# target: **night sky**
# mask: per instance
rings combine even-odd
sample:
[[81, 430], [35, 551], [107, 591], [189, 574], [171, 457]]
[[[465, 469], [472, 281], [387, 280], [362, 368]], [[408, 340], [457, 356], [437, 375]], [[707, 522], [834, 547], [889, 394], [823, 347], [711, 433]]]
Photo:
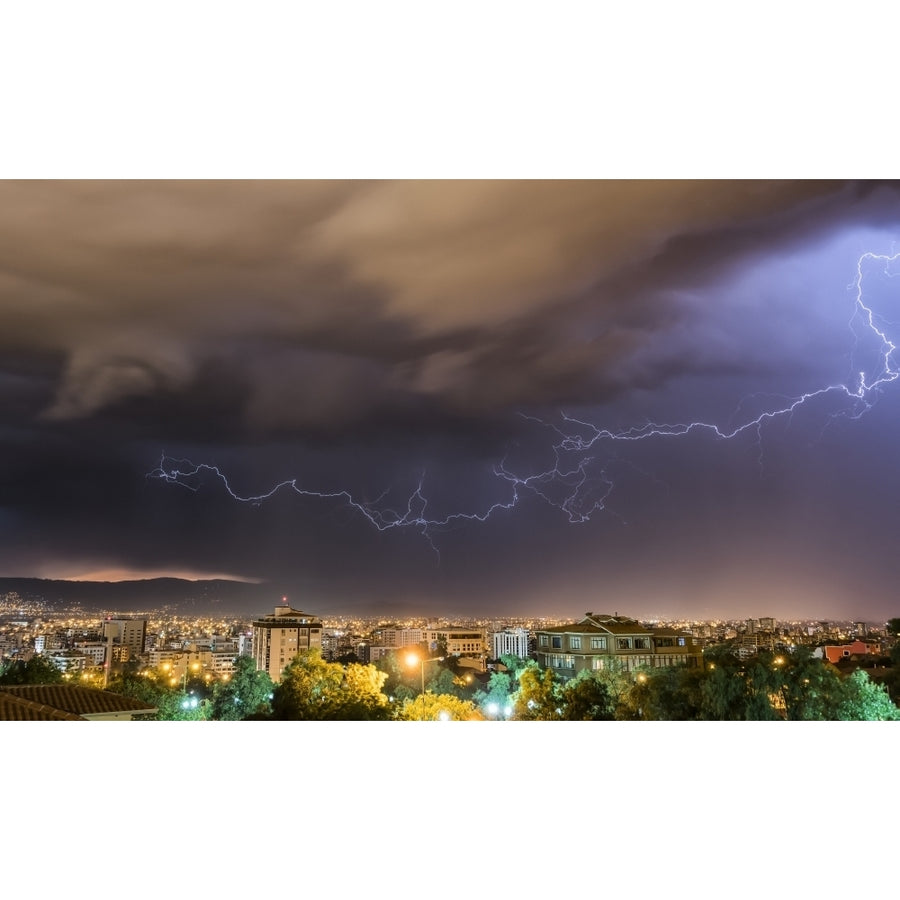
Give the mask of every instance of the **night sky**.
[[900, 185], [874, 182], [700, 181], [266, 181], [0, 181], [0, 575], [103, 579], [168, 575], [273, 580], [295, 605], [324, 615], [353, 610], [568, 616], [596, 609], [639, 616], [879, 618], [900, 614], [894, 587], [900, 574], [900, 474], [895, 460], [900, 427], [900, 350], [900, 257]]

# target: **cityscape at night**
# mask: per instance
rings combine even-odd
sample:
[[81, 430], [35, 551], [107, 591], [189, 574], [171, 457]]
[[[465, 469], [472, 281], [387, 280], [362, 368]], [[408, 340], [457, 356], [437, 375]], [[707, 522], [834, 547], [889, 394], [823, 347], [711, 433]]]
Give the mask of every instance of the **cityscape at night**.
[[644, 615], [699, 619], [752, 617], [761, 608], [782, 619], [888, 620], [896, 611], [898, 505], [885, 500], [899, 487], [891, 447], [900, 408], [898, 353], [900, 194], [894, 182], [600, 181], [7, 181], [0, 184], [0, 426], [2, 430], [0, 575], [104, 581], [165, 577], [265, 582], [325, 614], [569, 615], [596, 606], [636, 609]]
[[900, 709], [900, 467], [900, 195], [889, 87], [896, 80], [895, 17], [883, 2], [835, 12], [764, 3], [734, 11], [707, 4], [277, 4], [48, 2], [3, 9], [4, 114], [0, 172], [0, 736], [3, 740], [2, 835], [7, 893], [29, 886], [155, 891], [160, 887], [254, 898], [274, 892], [415, 892], [433, 897], [565, 890], [772, 893], [846, 892], [890, 880]]
[[177, 605], [128, 612], [69, 607], [12, 591], [0, 596], [0, 719], [27, 721], [82, 718], [106, 720], [287, 720], [576, 721], [721, 719], [730, 720], [900, 719], [894, 700], [900, 687], [896, 676], [899, 618], [886, 623], [779, 620], [766, 616], [742, 620], [637, 620], [626, 614], [586, 612], [572, 620], [542, 617], [456, 619], [412, 617], [400, 620], [351, 616], [323, 617], [291, 607], [286, 596], [274, 608], [252, 617], [180, 611]]
[[[21, 705], [39, 694], [22, 686], [46, 678], [143, 699], [146, 716], [209, 718], [497, 718], [628, 719], [891, 718], [895, 714], [899, 505], [887, 500], [900, 486], [890, 447], [900, 420], [900, 187], [893, 181], [632, 180], [502, 181], [9, 181], [0, 182], [0, 426], [3, 430], [0, 566], [8, 597], [111, 611], [112, 621], [144, 620], [139, 642], [83, 617], [64, 624], [22, 612], [3, 627], [2, 676]], [[283, 702], [298, 665], [319, 665], [303, 679], [370, 678], [374, 706], [335, 702], [326, 714]], [[224, 713], [221, 682], [241, 659], [272, 683], [249, 710], [243, 697]], [[314, 631], [252, 627], [279, 599]], [[514, 621], [529, 634], [503, 664], [490, 640]], [[402, 642], [378, 643], [378, 627], [415, 620]], [[454, 652], [434, 630], [439, 625], [471, 633]], [[747, 696], [726, 703], [726, 659]], [[173, 660], [183, 660], [182, 711], [164, 689], [177, 687]], [[402, 661], [405, 653], [420, 661], [419, 701]], [[210, 628], [205, 617], [218, 613], [248, 620]], [[444, 694], [461, 702], [452, 713], [429, 703]]]

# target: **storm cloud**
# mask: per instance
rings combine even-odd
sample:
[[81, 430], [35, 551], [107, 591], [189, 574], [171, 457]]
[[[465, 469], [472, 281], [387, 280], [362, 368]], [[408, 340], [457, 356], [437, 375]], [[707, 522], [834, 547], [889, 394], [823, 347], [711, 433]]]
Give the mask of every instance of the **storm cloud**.
[[[575, 482], [531, 483], [516, 496], [513, 481], [554, 466], [560, 412], [587, 416], [599, 427], [621, 428], [707, 416], [732, 425], [782, 398], [851, 378], [869, 347], [849, 329], [855, 261], [866, 249], [885, 253], [900, 228], [897, 186], [891, 183], [726, 181], [9, 181], [0, 183], [0, 527], [4, 540], [0, 566], [7, 575], [71, 574], [105, 568], [291, 578], [334, 607], [350, 597], [405, 598], [410, 602], [514, 603], [527, 592], [531, 602], [574, 603], [602, 571], [623, 597], [653, 591], [710, 600], [737, 573], [754, 585], [761, 567], [773, 572], [774, 542], [759, 541], [762, 522], [809, 522], [810, 471], [829, 479], [832, 409], [805, 411], [724, 453], [707, 441], [604, 448], [591, 463], [584, 509], [599, 501], [604, 514], [578, 530], [558, 508], [556, 493]], [[441, 515], [522, 501], [489, 522], [443, 528], [436, 546], [420, 527], [381, 532], [346, 505], [280, 496], [270, 505], [235, 504], [212, 477], [196, 493], [145, 479], [163, 453], [223, 467], [248, 496], [298, 476], [309, 491], [348, 493], [401, 514], [421, 480], [427, 508]], [[803, 577], [787, 575], [781, 603], [836, 579], [805, 567]], [[833, 437], [852, 470], [860, 450], [848, 432]], [[716, 573], [684, 564], [695, 546], [704, 546]], [[846, 583], [883, 584], [872, 565], [847, 575]], [[853, 492], [840, 488], [829, 509], [853, 507]], [[730, 510], [739, 510], [746, 529], [722, 530]], [[814, 552], [793, 530], [787, 538], [799, 556]], [[862, 505], [842, 522], [865, 519]], [[866, 533], [882, 538], [882, 519]]]
[[220, 363], [238, 383], [234, 416], [255, 427], [307, 428], [354, 421], [372, 409], [398, 408], [421, 399], [449, 411], [489, 414], [519, 404], [587, 401], [698, 363], [691, 346], [679, 346], [680, 360], [653, 351], [657, 335], [692, 326], [693, 311], [672, 292], [690, 285], [699, 258], [733, 265], [783, 219], [798, 236], [845, 208], [854, 191], [838, 184], [742, 182], [457, 182], [8, 182], [0, 185], [0, 312], [4, 350], [53, 354], [60, 366], [52, 402], [39, 413], [50, 419], [83, 418], [136, 397], [197, 391], [200, 370]]

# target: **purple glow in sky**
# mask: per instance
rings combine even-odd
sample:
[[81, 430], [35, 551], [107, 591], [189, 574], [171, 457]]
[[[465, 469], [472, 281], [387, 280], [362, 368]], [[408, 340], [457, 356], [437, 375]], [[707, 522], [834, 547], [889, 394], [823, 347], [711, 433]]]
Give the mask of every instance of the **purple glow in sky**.
[[[569, 614], [608, 606], [637, 615], [879, 617], [891, 616], [900, 483], [892, 462], [900, 411], [891, 341], [900, 343], [900, 267], [888, 264], [900, 235], [900, 196], [894, 183], [681, 181], [437, 182], [186, 182], [0, 182], [0, 488], [0, 574], [71, 577], [99, 571], [223, 573], [250, 580], [272, 580], [308, 608]], [[862, 257], [863, 307], [857, 301], [857, 265]]]

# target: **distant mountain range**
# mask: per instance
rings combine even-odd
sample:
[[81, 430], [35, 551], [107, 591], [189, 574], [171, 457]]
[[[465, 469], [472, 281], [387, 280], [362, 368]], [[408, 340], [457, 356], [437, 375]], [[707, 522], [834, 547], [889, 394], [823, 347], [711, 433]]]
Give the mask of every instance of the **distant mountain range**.
[[[272, 608], [280, 603], [283, 593], [273, 584], [258, 584], [220, 579], [195, 581], [172, 578], [109, 582], [74, 581], [31, 578], [0, 578], [0, 598], [13, 591], [26, 601], [43, 600], [52, 610], [78, 606], [90, 612], [127, 612], [167, 608], [172, 612], [196, 615], [229, 615], [250, 617], [271, 613]], [[294, 602], [294, 607], [303, 608], [301, 604]]]

